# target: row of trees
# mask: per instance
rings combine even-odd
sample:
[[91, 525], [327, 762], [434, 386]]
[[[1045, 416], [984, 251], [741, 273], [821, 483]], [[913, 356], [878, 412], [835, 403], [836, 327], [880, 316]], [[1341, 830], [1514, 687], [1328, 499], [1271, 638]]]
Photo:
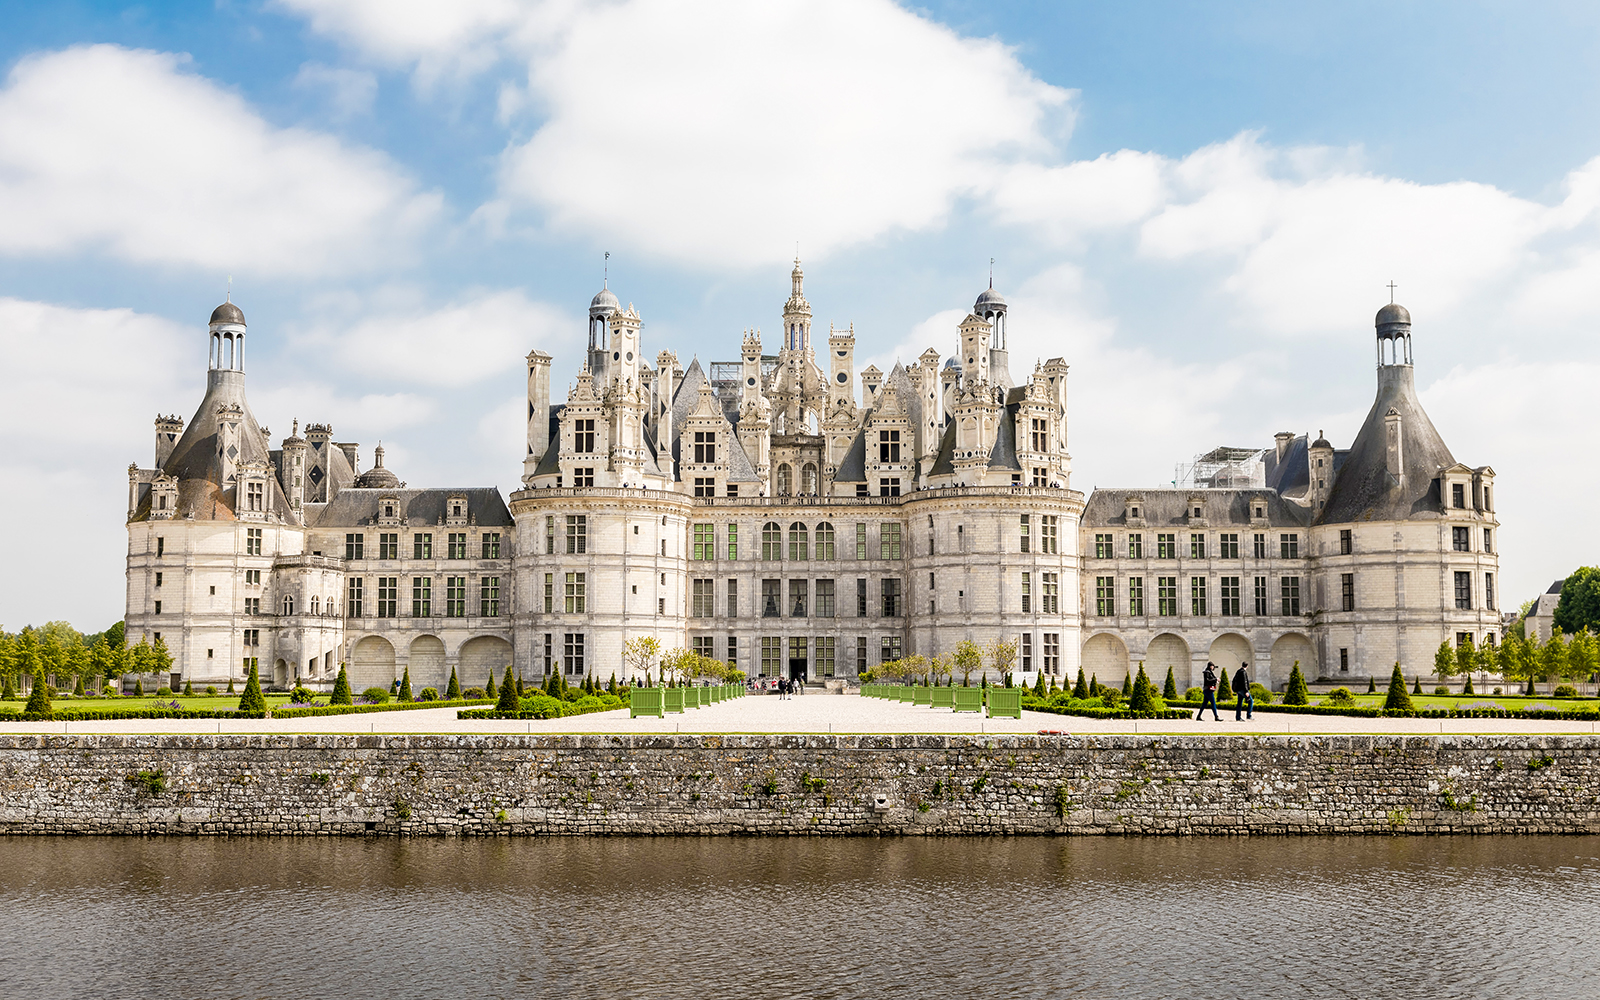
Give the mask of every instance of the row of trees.
[[1532, 683], [1544, 682], [1553, 687], [1559, 681], [1585, 682], [1600, 668], [1600, 637], [1586, 629], [1568, 638], [1558, 626], [1544, 643], [1509, 631], [1501, 643], [1476, 645], [1468, 642], [1452, 648], [1447, 640], [1435, 652], [1435, 672], [1442, 680], [1455, 675], [1471, 679], [1474, 675], [1499, 674], [1508, 680]]
[[745, 674], [731, 665], [690, 649], [665, 649], [656, 636], [634, 636], [624, 643], [623, 660], [634, 676], [642, 676], [648, 685], [651, 681], [653, 672], [659, 667], [659, 675], [663, 681], [687, 682], [707, 679], [715, 683], [736, 683], [745, 679]]
[[8, 687], [19, 685], [42, 670], [50, 683], [60, 689], [79, 681], [92, 683], [100, 677], [109, 681], [127, 674], [161, 674], [169, 672], [174, 661], [163, 640], [157, 639], [153, 644], [144, 638], [132, 646], [127, 645], [122, 621], [101, 632], [85, 635], [65, 621], [54, 621], [38, 627], [28, 626], [13, 634], [0, 629], [0, 676]]
[[960, 672], [963, 686], [970, 686], [974, 672], [986, 681], [988, 668], [995, 671], [997, 684], [1005, 682], [1015, 667], [1018, 653], [1017, 640], [1000, 639], [983, 646], [964, 639], [954, 651], [930, 658], [917, 653], [881, 664], [872, 671], [873, 678], [901, 683], [920, 680], [924, 684], [939, 686]]

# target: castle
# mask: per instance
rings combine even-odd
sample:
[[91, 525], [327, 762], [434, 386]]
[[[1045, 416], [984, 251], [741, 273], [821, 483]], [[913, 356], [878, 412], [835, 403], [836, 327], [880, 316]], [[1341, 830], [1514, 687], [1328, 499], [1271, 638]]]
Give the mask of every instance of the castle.
[[854, 371], [855, 329], [829, 327], [825, 362], [812, 345], [812, 312], [796, 260], [775, 355], [747, 330], [738, 360], [683, 366], [670, 350], [646, 362], [640, 313], [605, 288], [590, 302], [586, 359], [564, 402], [551, 401], [549, 354], [527, 355], [527, 435], [520, 489], [505, 498], [494, 487], [408, 488], [374, 451], [374, 467], [359, 473], [358, 445], [335, 441], [327, 424], [297, 425], [275, 450], [244, 399], [245, 316], [229, 301], [211, 314], [208, 389], [192, 420], [158, 417], [154, 468], [129, 467], [126, 634], [162, 638], [174, 656], [173, 682], [224, 683], [258, 665], [274, 685], [328, 686], [344, 661], [357, 690], [410, 673], [413, 685], [442, 687], [453, 669], [467, 686], [512, 663], [523, 677], [627, 674], [622, 644], [642, 634], [734, 664], [752, 675], [843, 679], [906, 653], [947, 654], [963, 641], [1015, 640], [1020, 675], [1072, 677], [1080, 665], [1109, 682], [1138, 667], [1191, 684], [1209, 659], [1281, 687], [1296, 660], [1308, 676], [1386, 676], [1393, 661], [1426, 673], [1438, 643], [1496, 641], [1493, 469], [1456, 463], [1415, 397], [1409, 313], [1393, 304], [1377, 314], [1378, 398], [1349, 449], [1287, 433], [1256, 455], [1254, 470], [1171, 489], [1073, 491], [1068, 443], [1067, 363], [1054, 357], [1014, 383], [1006, 344], [1007, 302], [990, 286], [976, 300], [946, 360], [931, 346], [913, 364]]

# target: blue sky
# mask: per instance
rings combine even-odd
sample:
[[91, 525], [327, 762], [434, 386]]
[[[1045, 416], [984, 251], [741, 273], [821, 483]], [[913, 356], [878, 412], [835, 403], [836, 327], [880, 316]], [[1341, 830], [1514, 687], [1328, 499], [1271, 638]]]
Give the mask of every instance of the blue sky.
[[250, 400], [278, 437], [294, 418], [332, 422], [339, 439], [385, 444], [390, 465], [413, 484], [515, 486], [520, 464], [521, 356], [535, 346], [555, 354], [557, 395], [576, 372], [584, 309], [610, 250], [612, 288], [644, 314], [646, 345], [708, 360], [732, 356], [744, 328], [775, 328], [797, 242], [819, 324], [856, 324], [860, 365], [950, 349], [957, 320], [986, 281], [989, 257], [1012, 308], [1013, 374], [1051, 355], [1071, 362], [1074, 488], [1163, 484], [1179, 461], [1218, 444], [1265, 445], [1275, 430], [1318, 431], [1347, 446], [1372, 400], [1372, 316], [1392, 279], [1414, 318], [1423, 401], [1458, 460], [1498, 470], [1505, 595], [1521, 601], [1596, 553], [1546, 512], [1550, 494], [1586, 501], [1598, 489], [1589, 398], [1600, 372], [1595, 323], [1600, 316], [1600, 11], [1583, 4], [1033, 4], [745, 3], [273, 0], [269, 2], [0, 5], [0, 359], [10, 376], [0, 462], [10, 523], [42, 527], [6, 533], [0, 620], [8, 628], [61, 616], [95, 629], [121, 615], [126, 465], [150, 464], [155, 413], [191, 414], [204, 385], [204, 321], [228, 284], [251, 322]]

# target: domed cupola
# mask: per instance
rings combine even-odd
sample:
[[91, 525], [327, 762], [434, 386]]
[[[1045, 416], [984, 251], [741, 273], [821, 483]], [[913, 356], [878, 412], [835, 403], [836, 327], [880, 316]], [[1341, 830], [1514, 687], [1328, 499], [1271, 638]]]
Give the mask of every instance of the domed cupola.
[[214, 309], [208, 323], [209, 345], [209, 369], [213, 371], [232, 371], [243, 372], [244, 344], [246, 333], [245, 318], [240, 308], [231, 302], [231, 298]]
[[1413, 363], [1411, 345], [1411, 319], [1408, 309], [1392, 301], [1377, 312], [1375, 320], [1379, 367], [1403, 365], [1409, 366]]
[[375, 462], [374, 467], [356, 478], [355, 487], [365, 489], [396, 489], [404, 485], [392, 471], [384, 467], [384, 448], [379, 444], [374, 450]]
[[620, 310], [620, 303], [618, 299], [607, 287], [603, 287], [601, 291], [594, 296], [589, 307], [589, 314], [592, 319], [609, 317]]
[[993, 328], [991, 342], [992, 348], [1002, 351], [1007, 350], [1006, 337], [1006, 327], [1007, 303], [1003, 296], [994, 289], [991, 276], [990, 285], [976, 299], [972, 310], [972, 314], [986, 321]]

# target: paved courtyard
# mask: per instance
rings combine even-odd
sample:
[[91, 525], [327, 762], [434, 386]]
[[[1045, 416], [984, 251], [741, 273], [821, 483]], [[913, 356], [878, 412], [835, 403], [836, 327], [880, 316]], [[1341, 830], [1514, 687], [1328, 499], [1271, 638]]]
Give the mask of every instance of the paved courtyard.
[[847, 695], [810, 694], [786, 699], [771, 695], [751, 696], [660, 718], [630, 719], [626, 710], [550, 720], [458, 720], [455, 709], [417, 710], [278, 720], [148, 719], [0, 724], [0, 733], [673, 733], [1032, 733], [1047, 730], [1078, 734], [1143, 733], [1183, 734], [1322, 733], [1480, 734], [1497, 733], [1595, 733], [1595, 723], [1480, 719], [1374, 719], [1258, 713], [1253, 721], [1234, 722], [1232, 710], [1223, 712], [1221, 720], [1097, 720], [1024, 711], [1022, 720], [984, 718], [979, 715]]

